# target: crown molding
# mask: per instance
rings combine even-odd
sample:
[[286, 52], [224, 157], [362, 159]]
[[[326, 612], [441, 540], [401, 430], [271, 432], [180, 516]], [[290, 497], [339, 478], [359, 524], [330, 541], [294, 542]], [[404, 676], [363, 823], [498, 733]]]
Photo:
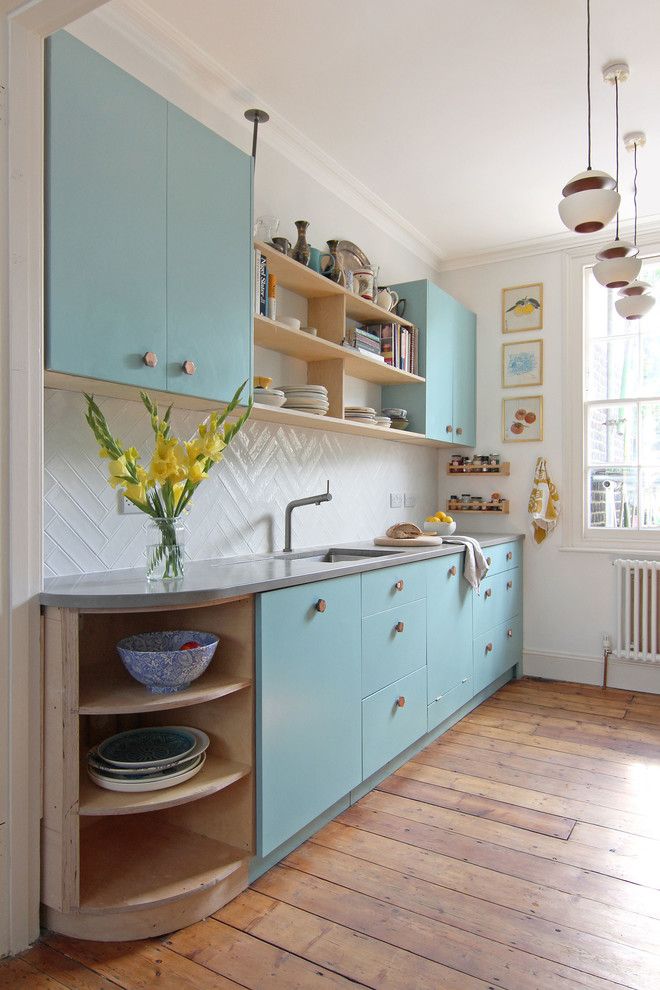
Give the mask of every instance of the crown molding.
[[193, 90], [196, 95], [244, 127], [243, 113], [247, 106], [257, 106], [266, 109], [270, 116], [269, 126], [260, 130], [259, 141], [274, 149], [298, 168], [312, 175], [323, 186], [432, 268], [439, 269], [445, 256], [443, 249], [392, 208], [379, 196], [292, 124], [260, 95], [251, 90], [206, 52], [141, 0], [114, 0], [69, 28], [76, 37], [100, 50], [107, 49], [108, 40], [119, 43], [124, 51], [147, 61]]

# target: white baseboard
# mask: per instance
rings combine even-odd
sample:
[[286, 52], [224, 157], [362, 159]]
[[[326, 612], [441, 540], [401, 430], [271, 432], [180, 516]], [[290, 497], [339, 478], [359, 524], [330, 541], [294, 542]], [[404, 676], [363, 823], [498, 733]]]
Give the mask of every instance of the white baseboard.
[[[594, 685], [602, 685], [603, 665], [602, 657], [523, 650], [523, 674], [528, 676]], [[608, 677], [608, 687], [641, 692], [660, 694], [660, 664], [648, 664], [626, 661], [610, 658]]]

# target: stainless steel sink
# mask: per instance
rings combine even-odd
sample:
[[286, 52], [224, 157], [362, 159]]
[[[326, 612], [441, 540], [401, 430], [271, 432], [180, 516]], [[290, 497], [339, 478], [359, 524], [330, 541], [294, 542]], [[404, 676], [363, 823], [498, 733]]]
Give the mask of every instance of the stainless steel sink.
[[280, 560], [306, 560], [323, 563], [351, 562], [366, 559], [377, 559], [399, 554], [399, 550], [352, 548], [331, 548], [326, 551], [315, 550], [273, 554], [274, 558]]

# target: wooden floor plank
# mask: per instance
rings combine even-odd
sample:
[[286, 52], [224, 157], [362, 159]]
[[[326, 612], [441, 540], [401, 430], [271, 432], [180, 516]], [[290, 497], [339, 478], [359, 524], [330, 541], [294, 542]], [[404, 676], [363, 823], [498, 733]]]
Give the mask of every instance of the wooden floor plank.
[[647, 750], [660, 758], [660, 740], [654, 727], [627, 723], [622, 719], [605, 719], [601, 716], [592, 716], [590, 720], [579, 713], [557, 713], [547, 714], [524, 710], [538, 706], [521, 706], [517, 709], [506, 707], [497, 698], [485, 702], [475, 713], [475, 721], [483, 721], [504, 719], [509, 723], [514, 724], [525, 733], [533, 734], [535, 726], [549, 727], [557, 730], [578, 731], [593, 742], [600, 745], [602, 740], [625, 742], [629, 745], [640, 746], [639, 755]]
[[[428, 881], [414, 878], [385, 866], [365, 863], [346, 854], [309, 842], [287, 857], [285, 865], [416, 913], [511, 948], [515, 953], [514, 957], [521, 966], [525, 966], [524, 952], [561, 966], [570, 958], [572, 969], [616, 983], [635, 985], [660, 982], [660, 958], [596, 936], [576, 931], [539, 918], [442, 887]], [[557, 968], [534, 961], [537, 971], [546, 972], [550, 980], [557, 977]]]
[[574, 835], [576, 841], [600, 849], [608, 850], [622, 857], [636, 860], [644, 867], [652, 871], [660, 867], [660, 841], [632, 835], [615, 830], [589, 824], [578, 822], [571, 837], [571, 841]]
[[560, 692], [572, 697], [590, 697], [615, 700], [627, 704], [635, 697], [634, 692], [613, 688], [604, 689], [598, 686], [581, 684], [570, 682], [522, 677], [519, 684], [532, 687], [538, 691], [551, 693]]
[[217, 913], [215, 917], [286, 951], [294, 953], [369, 987], [391, 990], [437, 990], [441, 987], [447, 990], [487, 990], [489, 984], [383, 941], [370, 937], [301, 909], [250, 890]]
[[114, 981], [110, 980], [89, 968], [71, 957], [67, 956], [43, 943], [37, 943], [21, 955], [21, 959], [28, 963], [36, 970], [54, 979], [69, 990], [116, 990], [121, 985]]
[[63, 990], [64, 985], [45, 974], [40, 972], [24, 960], [19, 959], [0, 960], [0, 990]]
[[516, 717], [527, 714], [543, 718], [556, 718], [581, 724], [603, 725], [609, 727], [621, 727], [625, 725], [625, 716], [628, 709], [620, 708], [616, 709], [617, 714], [613, 716], [608, 712], [597, 712], [566, 707], [558, 698], [553, 698], [552, 705], [538, 704], [535, 697], [515, 695], [501, 695], [497, 694], [482, 706], [484, 711], [514, 712]]
[[[388, 785], [370, 793], [359, 802], [359, 806], [373, 811], [386, 813], [468, 836], [565, 864], [660, 891], [660, 845], [654, 859], [644, 855], [621, 855], [618, 850], [612, 853], [606, 841], [579, 842], [575, 830], [568, 842], [506, 824], [485, 819], [435, 806], [424, 801], [425, 789], [430, 787], [408, 778], [391, 778], [383, 783]], [[639, 891], [637, 911], [647, 913], [647, 902]], [[651, 897], [648, 902], [651, 906], [657, 903], [657, 897]], [[641, 838], [639, 842], [653, 842]]]
[[504, 686], [496, 695], [501, 699], [512, 699], [517, 698], [521, 701], [547, 707], [565, 708], [567, 710], [589, 712], [622, 718], [631, 704], [620, 700], [612, 700], [596, 698], [573, 696], [557, 692], [552, 693], [537, 691], [521, 682], [513, 681]]

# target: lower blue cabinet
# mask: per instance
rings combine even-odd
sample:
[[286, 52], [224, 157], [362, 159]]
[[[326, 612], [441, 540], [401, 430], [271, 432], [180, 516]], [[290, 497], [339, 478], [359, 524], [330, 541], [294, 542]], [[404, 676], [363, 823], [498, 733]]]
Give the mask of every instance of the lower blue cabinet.
[[426, 600], [422, 599], [362, 619], [362, 696], [367, 697], [388, 684], [426, 664]]
[[474, 638], [474, 689], [476, 694], [489, 686], [493, 681], [519, 663], [522, 657], [522, 619], [520, 615]]
[[260, 594], [257, 607], [257, 749], [258, 753], [257, 798], [258, 854], [265, 856], [303, 828], [358, 784], [361, 779], [361, 649], [360, 574]]
[[397, 756], [426, 733], [427, 716], [426, 709], [426, 668], [422, 667], [365, 699], [362, 704], [363, 724], [363, 779], [367, 778]]
[[427, 653], [428, 675], [428, 730], [432, 730], [471, 699], [474, 693], [472, 643], [472, 589], [463, 576], [463, 553], [430, 560], [427, 565]]

